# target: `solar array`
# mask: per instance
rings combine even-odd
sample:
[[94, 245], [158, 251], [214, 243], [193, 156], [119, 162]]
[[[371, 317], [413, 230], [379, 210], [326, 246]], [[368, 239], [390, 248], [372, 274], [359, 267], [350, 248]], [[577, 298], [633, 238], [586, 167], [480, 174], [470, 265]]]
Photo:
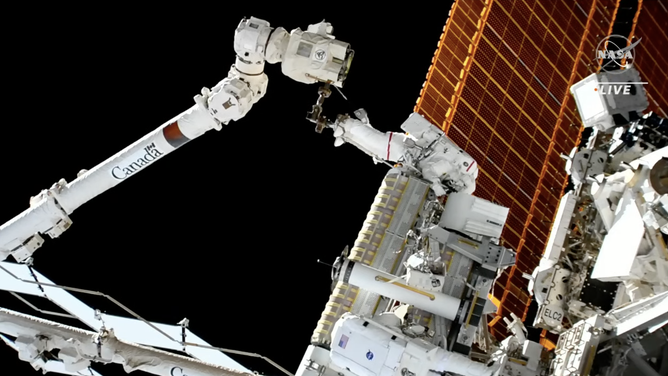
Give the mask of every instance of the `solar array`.
[[597, 70], [596, 48], [600, 40], [611, 33], [619, 3], [615, 0], [558, 0], [550, 1], [528, 0], [506, 1], [495, 0], [457, 1], [453, 5], [415, 109], [419, 113], [441, 128], [479, 163], [480, 172], [475, 195], [511, 208], [502, 239], [505, 245], [517, 251], [517, 264], [498, 277], [492, 293], [500, 307], [496, 318], [489, 323], [492, 333], [499, 339], [508, 337], [502, 318], [512, 312], [525, 319], [531, 300], [523, 273], [531, 274], [543, 254], [559, 200], [567, 183], [565, 162], [560, 155], [569, 153], [579, 143], [582, 126], [569, 87]]
[[642, 80], [649, 83], [645, 86], [650, 102], [650, 109], [664, 118], [668, 118], [668, 73], [666, 69], [668, 65], [668, 34], [665, 20], [668, 19], [668, 0], [639, 0], [639, 8], [634, 19], [634, 24], [631, 35], [635, 37], [631, 40], [635, 41], [641, 38], [640, 44], [634, 49], [635, 55], [635, 65], [641, 76]]

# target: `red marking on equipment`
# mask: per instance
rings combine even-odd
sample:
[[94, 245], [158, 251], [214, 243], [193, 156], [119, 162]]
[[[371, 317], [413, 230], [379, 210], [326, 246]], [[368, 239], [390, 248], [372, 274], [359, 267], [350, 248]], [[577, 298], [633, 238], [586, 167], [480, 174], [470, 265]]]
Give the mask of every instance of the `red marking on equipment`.
[[170, 141], [175, 140], [179, 140], [183, 138], [184, 136], [180, 130], [177, 122], [174, 122], [165, 127], [163, 133], [166, 139]]
[[393, 135], [393, 134], [394, 133], [390, 132], [388, 143], [387, 150], [387, 158], [385, 159], [389, 160], [390, 158], [390, 146]]
[[172, 147], [177, 148], [188, 142], [189, 140], [181, 131], [179, 127], [178, 122], [174, 122], [163, 128], [163, 134], [166, 140]]
[[474, 162], [470, 164], [466, 171], [468, 172], [475, 163], [475, 161], [472, 161]]

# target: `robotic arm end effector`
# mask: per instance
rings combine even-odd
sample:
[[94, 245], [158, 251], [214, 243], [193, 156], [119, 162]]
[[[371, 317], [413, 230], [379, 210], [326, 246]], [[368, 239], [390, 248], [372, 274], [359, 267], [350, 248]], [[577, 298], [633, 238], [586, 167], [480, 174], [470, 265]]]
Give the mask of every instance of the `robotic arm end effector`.
[[304, 83], [328, 82], [337, 87], [341, 87], [347, 77], [354, 54], [350, 44], [338, 40], [332, 35], [333, 29], [330, 23], [324, 21], [309, 26], [305, 32], [298, 28], [289, 33], [281, 27], [275, 29], [271, 28], [269, 22], [256, 18], [242, 19], [236, 30], [234, 47], [237, 55], [236, 68], [243, 73], [249, 75], [257, 75], [263, 72], [265, 62], [272, 64], [281, 63], [282, 73], [296, 81]]
[[348, 75], [354, 54], [350, 44], [338, 40], [332, 35], [333, 29], [330, 23], [323, 21], [317, 24], [310, 25], [305, 32], [298, 28], [291, 31], [283, 54], [282, 63], [282, 73], [294, 80], [306, 84], [321, 82], [329, 83], [334, 86], [341, 88]]
[[[196, 102], [202, 104], [217, 123], [213, 128], [220, 129], [222, 124], [226, 124], [231, 120], [236, 121], [243, 117], [266, 93], [268, 79], [264, 71], [265, 63], [281, 63], [283, 73], [298, 82], [307, 83], [325, 82], [327, 92], [330, 84], [340, 88], [347, 77], [353, 54], [349, 44], [336, 40], [331, 33], [333, 29], [330, 23], [323, 22], [308, 27], [307, 31], [296, 29], [289, 33], [283, 28], [272, 28], [269, 22], [255, 17], [242, 19], [235, 31], [234, 46], [236, 60], [227, 77], [210, 90], [204, 89], [202, 95], [195, 97]], [[321, 123], [322, 102], [316, 117]]]

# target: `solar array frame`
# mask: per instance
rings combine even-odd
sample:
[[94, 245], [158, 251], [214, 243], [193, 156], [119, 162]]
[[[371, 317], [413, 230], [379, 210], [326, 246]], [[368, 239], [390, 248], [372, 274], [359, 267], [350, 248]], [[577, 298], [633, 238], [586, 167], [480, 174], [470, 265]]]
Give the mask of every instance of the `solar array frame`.
[[517, 264], [504, 271], [495, 283], [492, 294], [500, 307], [495, 318], [489, 323], [492, 334], [501, 339], [509, 335], [501, 318], [512, 312], [525, 320], [531, 300], [523, 273], [532, 273], [544, 251], [560, 198], [567, 183], [565, 164], [560, 155], [569, 153], [579, 143], [582, 126], [574, 101], [568, 90], [570, 86], [596, 71], [595, 49], [601, 39], [611, 33], [620, 0], [555, 0], [551, 1], [525, 0], [509, 1], [489, 0], [463, 1], [457, 0], [452, 7], [415, 108], [417, 112], [445, 131], [447, 135], [476, 159], [480, 169], [475, 195], [511, 208], [502, 237], [504, 245], [517, 251]]

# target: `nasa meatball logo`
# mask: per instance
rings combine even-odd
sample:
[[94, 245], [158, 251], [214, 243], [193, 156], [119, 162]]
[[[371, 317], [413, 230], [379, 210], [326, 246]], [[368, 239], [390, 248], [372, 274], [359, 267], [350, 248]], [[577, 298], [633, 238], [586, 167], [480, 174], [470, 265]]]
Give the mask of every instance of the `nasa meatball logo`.
[[370, 351], [369, 350], [366, 354], [366, 358], [369, 360], [372, 360], [374, 356], [374, 354]]
[[[639, 39], [633, 43], [627, 38], [621, 35], [610, 35], [599, 42], [596, 49], [596, 58], [599, 62], [600, 71], [608, 73], [617, 74], [623, 73], [623, 70], [631, 66], [633, 63], [635, 56], [635, 48], [639, 43], [641, 39]], [[619, 45], [610, 39], [615, 39], [624, 43]]]

